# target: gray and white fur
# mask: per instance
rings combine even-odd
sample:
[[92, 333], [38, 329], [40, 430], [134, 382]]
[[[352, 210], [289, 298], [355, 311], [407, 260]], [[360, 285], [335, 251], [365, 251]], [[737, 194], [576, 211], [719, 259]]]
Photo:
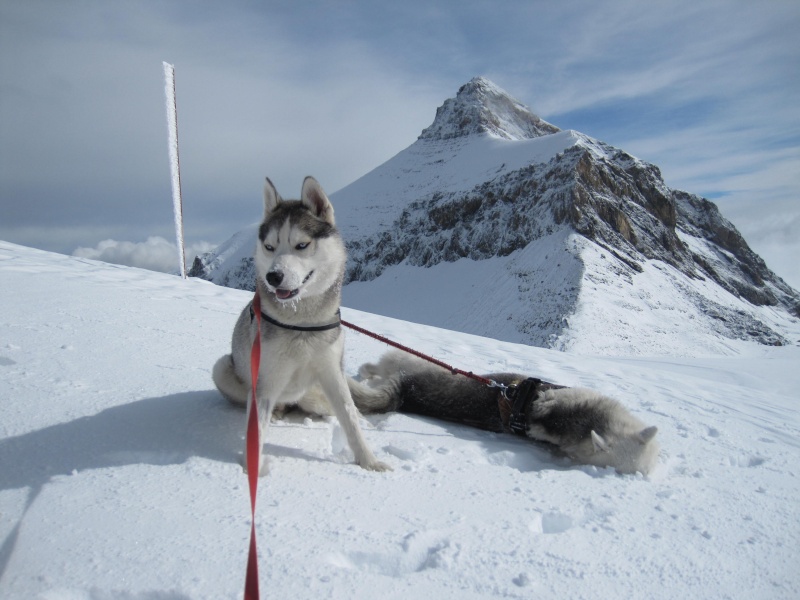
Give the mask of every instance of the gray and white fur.
[[[659, 450], [655, 437], [658, 428], [644, 425], [617, 401], [592, 390], [580, 388], [564, 388], [546, 383], [539, 388], [538, 396], [527, 406], [525, 414], [526, 437], [551, 444], [575, 462], [600, 467], [612, 467], [619, 473], [651, 473], [657, 463]], [[392, 351], [383, 356], [378, 364], [365, 364], [359, 369], [360, 376], [375, 392], [371, 395], [362, 392], [356, 398], [356, 404], [363, 413], [397, 411], [422, 415], [461, 423], [497, 432], [509, 431], [498, 405], [499, 391], [462, 375], [455, 375], [443, 368], [402, 352]], [[510, 373], [498, 373], [483, 376], [506, 385], [520, 384], [527, 376]]]
[[[389, 466], [377, 460], [364, 440], [359, 424], [359, 414], [354, 404], [343, 368], [344, 335], [341, 327], [320, 331], [294, 331], [263, 320], [259, 331], [249, 303], [241, 312], [233, 331], [231, 353], [219, 358], [213, 369], [213, 380], [220, 392], [233, 403], [247, 405], [248, 419], [251, 406], [250, 352], [255, 335], [261, 335], [261, 358], [256, 391], [259, 420], [258, 446], [262, 451], [267, 429], [275, 406], [296, 405], [310, 413], [335, 415], [342, 427], [358, 464], [365, 469], [377, 471], [391, 470]], [[262, 313], [284, 325], [310, 327], [338, 322], [346, 255], [345, 247], [335, 225], [333, 206], [319, 184], [313, 177], [307, 177], [303, 183], [300, 200], [284, 201], [268, 178], [264, 188], [264, 213], [254, 257]], [[268, 467], [262, 452], [257, 468], [260, 475], [266, 474]], [[246, 449], [243, 464], [246, 470], [255, 466], [246, 464]]]

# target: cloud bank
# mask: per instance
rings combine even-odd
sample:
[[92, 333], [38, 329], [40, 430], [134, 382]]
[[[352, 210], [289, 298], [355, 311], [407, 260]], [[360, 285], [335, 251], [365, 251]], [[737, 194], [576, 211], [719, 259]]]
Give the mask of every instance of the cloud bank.
[[[110, 239], [102, 241], [94, 248], [80, 247], [71, 252], [73, 256], [101, 261], [116, 264], [175, 274], [179, 273], [179, 262], [177, 245], [159, 236], [151, 236], [144, 242], [117, 241]], [[187, 269], [191, 266], [194, 256], [213, 249], [214, 245], [205, 242], [193, 243], [186, 248]]]

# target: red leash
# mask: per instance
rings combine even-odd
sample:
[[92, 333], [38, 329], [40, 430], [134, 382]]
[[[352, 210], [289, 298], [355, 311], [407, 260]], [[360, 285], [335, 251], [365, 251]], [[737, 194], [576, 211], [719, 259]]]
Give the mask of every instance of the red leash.
[[399, 343], [343, 320], [341, 320], [342, 325], [382, 342], [434, 364], [444, 368], [454, 374], [460, 374], [477, 381], [489, 387], [505, 387], [492, 380], [454, 367], [432, 357], [412, 349]]
[[253, 301], [253, 306], [257, 327], [257, 332], [254, 339], [251, 351], [251, 371], [252, 393], [246, 433], [246, 461], [251, 503], [251, 532], [244, 595], [245, 600], [259, 600], [259, 590], [255, 520], [255, 511], [261, 449], [259, 441], [259, 424], [256, 391], [259, 370], [261, 350], [261, 335], [260, 331], [261, 321], [260, 297], [257, 291]]

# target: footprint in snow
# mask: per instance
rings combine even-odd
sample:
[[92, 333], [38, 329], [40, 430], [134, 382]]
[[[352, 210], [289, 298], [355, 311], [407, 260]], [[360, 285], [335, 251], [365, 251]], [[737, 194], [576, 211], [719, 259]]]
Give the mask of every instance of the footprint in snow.
[[410, 574], [432, 569], [450, 569], [458, 559], [460, 552], [460, 545], [431, 533], [414, 532], [406, 536], [396, 551], [388, 553], [372, 552], [363, 552], [337, 553], [328, 557], [328, 563], [338, 568], [374, 573], [398, 578]]

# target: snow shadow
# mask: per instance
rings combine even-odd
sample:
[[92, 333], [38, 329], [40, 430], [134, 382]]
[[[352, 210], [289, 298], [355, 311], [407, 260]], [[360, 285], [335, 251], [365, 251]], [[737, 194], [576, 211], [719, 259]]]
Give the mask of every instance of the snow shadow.
[[179, 393], [162, 397], [150, 398], [107, 409], [94, 415], [51, 426], [18, 436], [0, 440], [0, 490], [29, 488], [25, 507], [15, 526], [0, 546], [0, 580], [4, 574], [8, 561], [14, 549], [24, 515], [36, 499], [44, 486], [54, 477], [87, 470], [138, 464], [169, 465], [180, 464], [193, 457], [203, 457], [217, 461], [238, 464], [244, 428], [244, 412], [222, 399], [216, 390]]
[[[528, 473], [549, 470], [567, 471], [577, 467], [553, 445], [508, 433], [497, 433], [453, 422], [412, 414], [402, 414], [408, 418], [422, 421], [435, 425], [441, 432], [432, 432], [406, 431], [412, 437], [453, 437], [478, 448], [485, 463], [500, 467], [507, 467], [523, 473]], [[374, 421], [378, 429], [389, 431], [401, 431], [401, 429], [395, 428], [388, 419]], [[388, 449], [383, 449], [403, 460], [409, 458], [397, 455], [397, 448]], [[394, 413], [388, 413], [387, 417]]]
[[245, 413], [222, 399], [216, 390], [181, 393], [136, 401], [104, 410], [94, 415], [55, 425], [18, 436], [0, 440], [0, 490], [27, 487], [37, 489], [54, 477], [88, 470], [142, 463], [158, 465], [180, 464], [193, 457], [203, 457], [222, 462], [236, 463], [241, 449]]

